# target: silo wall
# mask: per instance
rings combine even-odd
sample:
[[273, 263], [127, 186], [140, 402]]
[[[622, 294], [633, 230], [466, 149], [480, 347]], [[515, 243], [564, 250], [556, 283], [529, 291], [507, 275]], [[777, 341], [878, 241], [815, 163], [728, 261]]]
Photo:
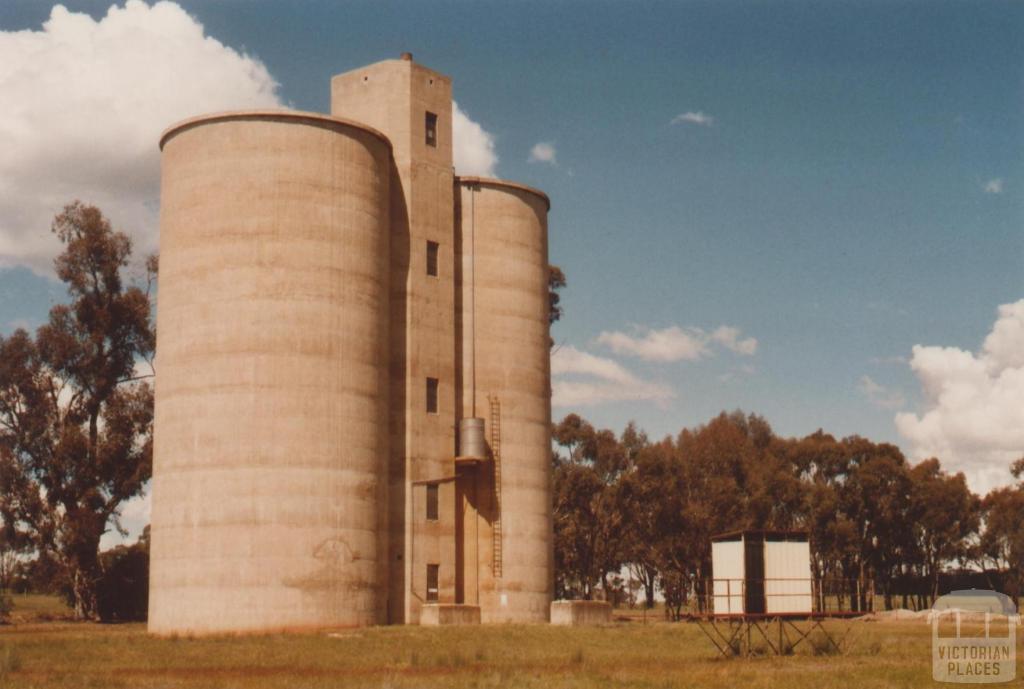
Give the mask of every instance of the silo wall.
[[163, 136], [158, 344], [149, 631], [166, 634], [315, 628], [382, 623], [386, 612], [386, 460], [388, 449], [389, 142], [371, 129], [335, 118], [303, 113], [251, 112], [207, 116], [174, 126]]
[[[483, 622], [541, 622], [549, 619], [553, 584], [550, 378], [547, 228], [548, 198], [540, 192], [520, 185], [486, 179], [462, 177], [456, 183], [458, 294], [456, 339], [460, 366], [458, 401], [461, 418], [482, 417], [488, 422], [487, 437], [491, 439], [491, 399], [497, 398], [500, 406], [500, 485], [495, 486], [493, 467], [482, 466], [467, 493], [472, 495], [464, 528], [464, 538], [474, 538], [476, 545], [465, 543], [463, 551], [479, 561], [466, 563], [479, 577], [474, 583], [472, 570], [467, 573], [467, 603], [479, 602]], [[500, 571], [495, 571], [493, 528], [500, 521]], [[500, 490], [500, 514], [494, 503]], [[472, 386], [476, 387], [474, 408]]]

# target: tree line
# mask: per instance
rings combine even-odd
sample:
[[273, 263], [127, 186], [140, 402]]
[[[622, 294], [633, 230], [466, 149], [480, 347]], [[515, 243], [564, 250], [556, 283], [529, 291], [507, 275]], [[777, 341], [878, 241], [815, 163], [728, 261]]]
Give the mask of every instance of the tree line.
[[867, 610], [871, 592], [880, 596], [887, 608], [929, 606], [951, 575], [973, 568], [978, 586], [1004, 590], [1020, 599], [1024, 566], [1024, 457], [1008, 468], [1017, 482], [979, 497], [970, 490], [962, 473], [948, 473], [934, 457], [912, 466], [896, 446], [855, 436], [838, 439], [820, 430], [803, 438], [779, 438], [762, 416], [737, 412], [721, 414], [707, 423], [654, 442], [632, 422], [618, 435], [607, 429], [598, 429], [574, 413], [553, 426], [554, 512], [556, 598], [614, 597], [622, 592], [621, 571], [642, 586], [647, 607], [654, 606], [656, 589], [663, 595], [667, 614], [678, 619], [685, 610], [705, 607], [711, 576], [711, 537], [739, 529], [804, 530], [810, 533], [812, 578], [845, 583], [835, 591], [846, 609]]

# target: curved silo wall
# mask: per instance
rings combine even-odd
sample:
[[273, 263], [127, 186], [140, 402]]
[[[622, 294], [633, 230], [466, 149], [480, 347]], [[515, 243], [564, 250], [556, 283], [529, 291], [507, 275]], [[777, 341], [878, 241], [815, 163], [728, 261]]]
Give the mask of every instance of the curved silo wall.
[[[463, 550], [478, 563], [468, 562], [468, 570], [465, 603], [479, 602], [483, 621], [547, 621], [553, 586], [550, 377], [547, 229], [548, 199], [540, 192], [515, 184], [472, 178], [460, 178], [457, 185], [459, 296], [457, 345], [461, 364], [459, 399], [461, 418], [481, 417], [489, 424], [485, 435], [491, 440], [491, 399], [497, 398], [500, 405], [500, 515], [494, 502], [493, 468], [480, 467], [470, 507], [476, 522], [464, 530], [477, 546], [467, 543]], [[496, 572], [493, 531], [500, 524], [500, 569]], [[472, 389], [474, 378], [476, 389], [474, 409]]]
[[379, 133], [340, 119], [308, 114], [255, 112], [211, 116], [181, 123], [163, 136], [158, 344], [152, 526], [150, 630], [156, 633], [250, 631], [370, 624], [384, 621], [386, 602], [385, 512], [388, 384], [389, 144]]

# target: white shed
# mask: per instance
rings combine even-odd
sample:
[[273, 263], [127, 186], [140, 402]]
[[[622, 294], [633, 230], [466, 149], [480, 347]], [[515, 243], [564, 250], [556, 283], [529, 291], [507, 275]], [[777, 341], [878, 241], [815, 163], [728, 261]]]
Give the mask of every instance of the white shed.
[[813, 587], [808, 536], [806, 532], [784, 531], [738, 531], [712, 537], [713, 611], [714, 615], [807, 615], [813, 612]]

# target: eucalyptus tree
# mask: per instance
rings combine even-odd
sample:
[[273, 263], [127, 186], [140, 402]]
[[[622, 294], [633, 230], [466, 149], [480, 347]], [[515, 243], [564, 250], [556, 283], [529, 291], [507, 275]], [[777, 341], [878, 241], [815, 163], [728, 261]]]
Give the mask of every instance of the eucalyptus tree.
[[99, 209], [77, 202], [67, 205], [54, 221], [51, 229], [65, 247], [55, 261], [56, 276], [66, 284], [71, 303], [51, 307], [48, 321], [32, 336], [22, 328], [0, 341], [0, 516], [10, 537], [25, 541], [40, 554], [53, 555], [69, 582], [76, 618], [96, 619], [96, 587], [101, 573], [98, 556], [99, 541], [112, 521], [117, 529], [121, 503], [140, 494], [151, 473], [153, 393], [148, 374], [137, 374], [137, 363], [152, 360], [156, 343], [149, 294], [156, 267], [154, 259], [146, 263], [150, 279], [145, 287], [126, 285], [125, 275], [131, 256], [131, 242], [125, 234], [113, 231]]

